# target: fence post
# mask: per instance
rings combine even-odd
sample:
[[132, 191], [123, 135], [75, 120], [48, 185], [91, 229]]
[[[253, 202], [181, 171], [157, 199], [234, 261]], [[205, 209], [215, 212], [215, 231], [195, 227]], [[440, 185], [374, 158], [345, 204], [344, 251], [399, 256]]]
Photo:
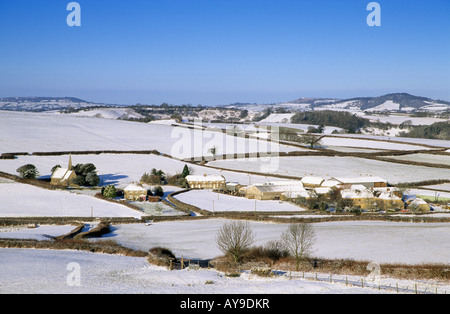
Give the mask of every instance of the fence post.
[[181, 268], [183, 271], [184, 267], [184, 259], [182, 255], [181, 262]]
[[364, 288], [364, 284], [363, 280], [365, 279], [361, 278], [362, 288]]
[[173, 270], [173, 262], [174, 261], [170, 260], [170, 264], [169, 269], [172, 270]]

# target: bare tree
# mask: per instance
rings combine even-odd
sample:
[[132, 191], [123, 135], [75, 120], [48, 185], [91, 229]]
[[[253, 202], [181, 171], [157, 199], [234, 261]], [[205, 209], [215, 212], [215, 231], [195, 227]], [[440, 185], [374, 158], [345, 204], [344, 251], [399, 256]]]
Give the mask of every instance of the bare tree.
[[296, 264], [296, 270], [298, 270], [301, 259], [311, 253], [314, 242], [316, 238], [314, 229], [312, 225], [308, 223], [299, 223], [297, 224], [290, 224], [288, 228], [281, 236], [281, 238], [288, 252], [295, 258]]
[[321, 137], [315, 135], [309, 134], [305, 134], [299, 137], [299, 142], [305, 144], [309, 145], [312, 150], [316, 145], [321, 145]]
[[233, 221], [228, 223], [225, 223], [219, 231], [216, 238], [216, 242], [220, 250], [225, 254], [231, 255], [235, 263], [238, 263], [241, 259], [243, 254], [253, 245], [254, 241], [254, 235], [249, 222], [237, 221]]

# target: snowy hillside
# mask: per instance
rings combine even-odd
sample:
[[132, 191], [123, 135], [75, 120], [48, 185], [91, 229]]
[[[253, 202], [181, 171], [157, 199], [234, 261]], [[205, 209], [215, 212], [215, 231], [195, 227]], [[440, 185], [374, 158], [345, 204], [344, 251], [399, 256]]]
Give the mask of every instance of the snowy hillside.
[[29, 111], [33, 112], [38, 111], [48, 111], [65, 109], [70, 108], [77, 109], [75, 108], [80, 108], [96, 106], [100, 105], [76, 98], [70, 97], [9, 97], [7, 98], [0, 98], [0, 110], [21, 111]]

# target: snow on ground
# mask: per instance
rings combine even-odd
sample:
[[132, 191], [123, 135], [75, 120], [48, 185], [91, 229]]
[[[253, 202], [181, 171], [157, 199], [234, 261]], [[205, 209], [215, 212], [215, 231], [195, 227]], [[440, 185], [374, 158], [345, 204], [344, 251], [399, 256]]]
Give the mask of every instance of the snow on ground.
[[[265, 278], [243, 273], [239, 278], [225, 276], [223, 273], [208, 269], [194, 270], [170, 271], [165, 268], [148, 264], [145, 258], [141, 258], [74, 251], [63, 251], [16, 249], [0, 249], [0, 293], [23, 294], [237, 294], [340, 294], [395, 293], [391, 291], [381, 291], [371, 288], [364, 288], [337, 283], [320, 282], [302, 279], [290, 279], [286, 276], [279, 276], [271, 278]], [[74, 281], [76, 272], [74, 266], [79, 268], [79, 283]]]
[[31, 239], [41, 241], [49, 240], [49, 237], [54, 237], [66, 234], [75, 229], [75, 226], [69, 225], [39, 225], [34, 228], [29, 228], [26, 226], [20, 226], [0, 227], [0, 238], [9, 239]]
[[391, 100], [388, 100], [382, 104], [372, 108], [365, 110], [370, 112], [373, 111], [396, 111], [400, 110], [400, 104], [396, 103]]
[[287, 114], [271, 114], [266, 118], [260, 121], [260, 122], [265, 123], [265, 122], [272, 123], [286, 123], [290, 122], [291, 119], [294, 114], [295, 113], [289, 113]]
[[185, 203], [190, 204], [204, 210], [215, 212], [240, 211], [246, 212], [251, 211], [259, 211], [263, 212], [278, 211], [301, 211], [305, 209], [291, 204], [287, 202], [275, 201], [267, 200], [269, 201], [251, 200], [246, 198], [227, 195], [205, 190], [194, 190], [189, 192], [183, 193], [175, 196], [175, 198]]
[[[72, 160], [74, 165], [88, 163], [92, 163], [96, 166], [98, 174], [101, 180], [100, 185], [105, 185], [113, 184], [120, 188], [125, 188], [130, 182], [139, 182], [144, 173], [150, 173], [153, 168], [163, 170], [167, 176], [181, 173], [186, 164], [194, 171], [193, 174], [198, 175], [208, 174], [215, 175], [223, 175], [227, 181], [234, 182], [238, 182], [242, 184], [257, 183], [262, 183], [274, 179], [268, 176], [248, 175], [244, 173], [239, 173], [228, 171], [223, 171], [183, 162], [174, 159], [156, 155], [118, 154], [102, 154], [98, 155], [73, 155]], [[16, 169], [25, 164], [31, 164], [35, 165], [42, 176], [50, 176], [52, 167], [58, 164], [66, 168], [69, 158], [68, 154], [61, 156], [19, 156], [13, 160], [0, 160], [0, 171], [13, 174], [17, 174]], [[277, 168], [277, 160], [270, 158], [261, 158], [261, 166], [257, 168], [257, 172], [265, 172]]]
[[[276, 127], [284, 127], [301, 130], [299, 131], [301, 132], [307, 132], [310, 127], [316, 128], [320, 126], [318, 125], [304, 124], [281, 123], [268, 122], [260, 121], [262, 122], [257, 122], [254, 124], [258, 125]], [[330, 126], [325, 126], [323, 132], [323, 134], [331, 135], [334, 131], [343, 131], [343, 129], [341, 128]]]
[[[450, 260], [450, 244], [447, 239], [450, 234], [450, 225], [446, 223], [417, 223], [370, 221], [342, 221], [340, 222], [322, 222], [313, 224], [316, 235], [312, 255], [317, 257], [335, 259], [349, 259], [381, 263], [419, 264], [423, 263], [442, 264], [448, 264]], [[124, 246], [145, 251], [157, 246], [169, 248], [177, 257], [189, 259], [209, 259], [224, 255], [217, 247], [215, 240], [218, 230], [226, 223], [230, 221], [226, 219], [202, 219], [198, 220], [157, 222], [149, 226], [143, 224], [120, 224], [111, 226], [112, 232], [99, 239], [91, 239], [92, 241], [113, 240]], [[4, 227], [0, 229], [0, 237], [17, 238], [43, 239], [43, 234], [55, 236], [68, 233], [74, 226], [40, 226], [34, 229]], [[255, 245], [263, 245], [272, 240], [279, 240], [281, 235], [287, 228], [287, 224], [277, 223], [249, 222], [255, 235]]]
[[443, 183], [445, 184], [430, 185], [424, 186], [422, 187], [426, 187], [428, 189], [432, 189], [446, 191], [450, 192], [450, 183]]
[[295, 150], [294, 148], [265, 141], [228, 136], [218, 132], [203, 131], [165, 125], [86, 117], [76, 117], [69, 115], [42, 113], [4, 112], [0, 113], [0, 153], [9, 152], [31, 152], [101, 150], [156, 150], [180, 158], [206, 156], [212, 157], [208, 150], [216, 146], [216, 155], [242, 153], [289, 151]]
[[[412, 117], [408, 115], [398, 115], [394, 114], [384, 115], [367, 115], [363, 113], [357, 113], [361, 117], [369, 120], [372, 122], [390, 123], [395, 125], [399, 125], [407, 121], [411, 121], [411, 124], [415, 126], [422, 125], [430, 125], [437, 122], [443, 122], [447, 120], [441, 118], [427, 117]], [[366, 110], [369, 111], [371, 110]]]
[[450, 191], [448, 192], [435, 191], [426, 189], [427, 190], [423, 189], [417, 188], [419, 189], [408, 189], [408, 193], [416, 196], [419, 197], [425, 198], [431, 201], [442, 199], [446, 199], [450, 201]]
[[411, 155], [393, 156], [387, 156], [386, 158], [410, 161], [427, 163], [436, 164], [450, 165], [450, 155], [446, 155], [424, 154], [409, 154]]
[[[402, 137], [383, 136], [379, 135], [363, 134], [334, 134], [335, 137], [348, 138], [348, 137], [357, 138], [362, 140], [367, 139], [372, 139], [386, 141], [392, 140], [398, 142], [403, 142], [406, 144], [415, 145], [413, 144], [421, 145], [426, 145], [445, 148], [450, 147], [450, 141], [433, 139], [414, 138]], [[421, 146], [420, 150], [425, 148]]]
[[83, 117], [92, 117], [108, 119], [131, 118], [139, 119], [144, 117], [137, 113], [132, 109], [128, 108], [99, 108], [97, 109], [93, 109], [83, 110], [76, 112], [68, 114], [72, 116]]
[[[272, 173], [302, 177], [311, 175], [325, 177], [323, 178], [336, 177], [380, 176], [392, 184], [408, 182], [417, 182], [426, 180], [441, 179], [446, 179], [450, 178], [450, 169], [444, 169], [393, 163], [354, 157], [333, 157], [311, 156], [303, 156], [301, 157], [286, 157], [274, 158], [273, 163], [275, 171], [271, 171], [266, 174], [270, 175]], [[250, 171], [257, 171], [260, 167], [260, 160], [256, 158], [244, 161], [238, 160], [229, 161], [229, 160], [209, 162], [210, 165], [216, 166], [228, 169], [234, 169]]]
[[341, 146], [352, 147], [369, 148], [389, 150], [424, 150], [428, 149], [427, 147], [407, 144], [394, 143], [388, 142], [367, 140], [361, 139], [346, 138], [340, 137], [325, 137], [321, 139], [321, 146], [327, 147], [328, 146]]
[[[313, 225], [316, 232], [316, 238], [313, 255], [318, 257], [351, 259], [381, 263], [404, 263], [409, 264], [432, 263], [441, 263], [448, 264], [450, 260], [450, 244], [448, 240], [450, 233], [450, 225], [445, 223], [425, 223], [427, 224], [363, 221], [350, 221], [346, 222], [329, 222], [317, 223]], [[143, 224], [121, 225], [113, 226], [113, 232], [103, 238], [114, 240], [125, 246], [146, 251], [155, 246], [166, 247], [173, 251], [176, 256], [195, 259], [208, 259], [223, 255], [215, 241], [218, 230], [229, 220], [221, 219], [205, 219], [207, 220], [162, 222], [147, 226]], [[256, 245], [263, 245], [269, 241], [280, 239], [281, 234], [288, 228], [286, 224], [251, 222], [252, 229], [256, 236]]]
[[89, 196], [76, 194], [65, 191], [55, 190], [55, 191], [43, 189], [31, 185], [16, 183], [1, 183], [0, 188], [0, 217], [34, 217], [38, 216], [43, 217], [90, 217], [92, 212], [94, 217], [133, 217], [140, 218], [142, 214], [125, 206], [102, 200]]

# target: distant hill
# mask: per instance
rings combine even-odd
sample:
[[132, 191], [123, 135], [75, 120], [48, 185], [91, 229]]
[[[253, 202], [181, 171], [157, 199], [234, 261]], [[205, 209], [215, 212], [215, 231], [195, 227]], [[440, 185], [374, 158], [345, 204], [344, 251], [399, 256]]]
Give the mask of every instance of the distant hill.
[[450, 102], [447, 101], [437, 100], [425, 97], [411, 95], [407, 93], [394, 93], [376, 97], [363, 97], [337, 100], [333, 100], [329, 102], [321, 102], [319, 103], [316, 101], [311, 104], [311, 108], [318, 109], [324, 108], [333, 109], [357, 109], [363, 111], [404, 111], [408, 112], [421, 111], [444, 111], [450, 109]]
[[106, 106], [106, 105], [89, 102], [78, 98], [72, 97], [8, 97], [4, 98], [0, 98], [0, 110], [21, 111], [25, 111], [36, 112], [69, 109], [69, 108], [76, 109], [88, 107], [102, 106]]
[[[345, 99], [323, 98], [301, 98], [286, 102], [282, 102], [269, 104], [243, 103], [243, 102], [218, 107], [252, 111], [253, 112], [262, 112], [269, 108], [274, 109], [276, 113], [316, 110], [341, 110], [379, 112], [381, 111], [394, 112], [402, 111], [407, 112], [444, 112], [450, 110], [450, 101], [436, 100], [425, 97], [411, 95], [406, 93], [394, 93], [376, 97], [360, 97]], [[29, 111], [33, 112], [61, 110], [69, 111], [92, 107], [110, 107], [119, 106], [123, 108], [128, 106], [95, 103], [73, 97], [7, 97], [5, 98], [0, 98], [0, 110], [23, 111]]]

